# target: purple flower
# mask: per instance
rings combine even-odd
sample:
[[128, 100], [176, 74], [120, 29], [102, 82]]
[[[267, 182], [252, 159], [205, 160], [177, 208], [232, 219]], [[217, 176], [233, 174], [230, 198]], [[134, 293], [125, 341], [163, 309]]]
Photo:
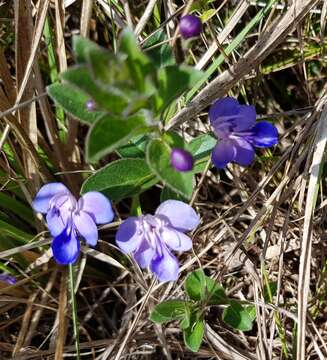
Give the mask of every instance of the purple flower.
[[155, 273], [160, 281], [173, 281], [177, 279], [179, 271], [179, 264], [176, 258], [171, 252], [171, 250], [180, 251], [185, 251], [190, 250], [192, 246], [192, 239], [183, 233], [193, 230], [198, 226], [200, 219], [192, 207], [180, 201], [174, 200], [167, 200], [158, 207], [154, 215], [147, 215], [136, 217], [130, 217], [121, 224], [116, 234], [116, 243], [124, 252], [132, 254], [136, 262], [143, 268], [150, 267], [151, 271]]
[[98, 192], [92, 191], [85, 194], [77, 201], [68, 189], [61, 183], [50, 183], [43, 186], [37, 194], [33, 202], [33, 207], [35, 211], [45, 214], [48, 227], [51, 234], [54, 238], [51, 245], [54, 258], [60, 264], [69, 264], [73, 263], [77, 260], [80, 249], [79, 236], [84, 238], [87, 244], [91, 246], [95, 246], [98, 239], [98, 232], [96, 224], [103, 224], [113, 221], [114, 215], [110, 201], [102, 194]]
[[224, 168], [229, 162], [234, 161], [242, 166], [247, 166], [254, 160], [255, 154], [254, 147], [263, 148], [270, 147], [278, 143], [278, 133], [276, 127], [269, 122], [263, 121], [256, 123], [256, 112], [254, 106], [248, 105], [240, 105], [236, 99], [230, 97], [226, 97], [216, 101], [209, 109], [209, 119], [216, 135], [219, 140], [212, 153], [212, 162], [218, 168]]
[[193, 15], [186, 15], [182, 17], [181, 18], [179, 24], [179, 30], [181, 34], [181, 35], [184, 39], [188, 39], [190, 38], [199, 36], [202, 30], [202, 25], [201, 21], [197, 16]]
[[4, 273], [2, 274], [0, 274], [0, 281], [4, 282], [10, 285], [12, 285], [16, 284], [17, 281], [15, 277], [11, 275]]
[[171, 164], [175, 170], [182, 172], [192, 171], [193, 167], [193, 158], [190, 152], [187, 151], [183, 149], [177, 148], [173, 148], [171, 154]]

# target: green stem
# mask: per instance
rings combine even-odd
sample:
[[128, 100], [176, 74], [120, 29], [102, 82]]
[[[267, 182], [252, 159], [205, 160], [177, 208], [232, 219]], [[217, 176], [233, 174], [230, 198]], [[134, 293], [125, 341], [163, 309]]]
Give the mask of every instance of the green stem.
[[69, 263], [69, 273], [70, 291], [71, 299], [72, 313], [73, 325], [74, 337], [76, 353], [76, 360], [80, 360], [80, 351], [79, 332], [79, 325], [77, 313], [77, 307], [75, 294], [74, 287], [75, 289], [74, 280], [74, 274], [73, 265]]

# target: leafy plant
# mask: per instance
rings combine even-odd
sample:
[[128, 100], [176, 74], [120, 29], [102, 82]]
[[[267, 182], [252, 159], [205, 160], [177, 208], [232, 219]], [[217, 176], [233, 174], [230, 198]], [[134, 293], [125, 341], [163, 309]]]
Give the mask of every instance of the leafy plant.
[[184, 284], [185, 291], [188, 296], [189, 300], [169, 300], [156, 305], [149, 318], [154, 322], [161, 324], [171, 321], [179, 321], [179, 325], [183, 333], [184, 343], [191, 351], [196, 352], [199, 350], [203, 339], [205, 328], [205, 313], [208, 307], [216, 305], [225, 307], [222, 318], [225, 323], [236, 330], [245, 331], [251, 330], [256, 316], [254, 305], [243, 305], [240, 301], [227, 297], [223, 287], [212, 279], [204, 274], [203, 269], [198, 269], [187, 276], [186, 280]]

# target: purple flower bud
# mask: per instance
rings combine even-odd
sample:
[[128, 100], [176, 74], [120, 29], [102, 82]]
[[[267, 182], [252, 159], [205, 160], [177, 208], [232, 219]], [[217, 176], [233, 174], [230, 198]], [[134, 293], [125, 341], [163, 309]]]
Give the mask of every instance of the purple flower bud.
[[202, 25], [201, 21], [197, 16], [193, 15], [185, 15], [180, 19], [179, 28], [181, 35], [184, 39], [188, 39], [190, 38], [199, 36], [202, 30]]
[[96, 105], [94, 101], [95, 100], [89, 99], [88, 99], [85, 104], [86, 109], [89, 111], [94, 111], [96, 109]]
[[191, 171], [193, 168], [193, 158], [190, 152], [187, 151], [179, 148], [173, 148], [171, 154], [171, 164], [173, 168], [178, 171], [183, 172]]

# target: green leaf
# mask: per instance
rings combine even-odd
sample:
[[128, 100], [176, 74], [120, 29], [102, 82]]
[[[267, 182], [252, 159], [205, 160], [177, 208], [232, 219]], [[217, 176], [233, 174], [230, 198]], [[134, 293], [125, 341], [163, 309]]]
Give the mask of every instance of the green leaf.
[[156, 323], [163, 323], [174, 320], [180, 320], [185, 318], [186, 313], [189, 313], [188, 308], [189, 306], [187, 302], [180, 300], [170, 300], [161, 303], [155, 306], [154, 310], [150, 313], [150, 320]]
[[101, 118], [93, 125], [88, 134], [86, 141], [86, 156], [88, 161], [93, 162], [98, 160], [121, 146], [126, 144], [133, 136], [146, 132], [148, 129], [145, 118], [143, 114], [137, 114], [126, 119], [120, 118], [116, 116], [106, 115]]
[[183, 331], [184, 342], [185, 344], [191, 351], [196, 352], [198, 351], [201, 345], [203, 339], [205, 326], [204, 320], [199, 320], [194, 323], [188, 328]]
[[22, 202], [17, 199], [13, 196], [8, 195], [4, 192], [0, 192], [0, 205], [8, 214], [8, 210], [12, 211], [21, 218], [25, 220], [25, 221], [29, 223], [33, 223], [34, 221], [34, 217], [33, 213], [32, 208], [27, 206]]
[[195, 161], [202, 159], [210, 155], [213, 149], [217, 143], [217, 139], [213, 136], [210, 134], [203, 134], [199, 136], [198, 136], [191, 141], [187, 146], [187, 150], [189, 150], [192, 154]]
[[[166, 66], [175, 64], [175, 58], [174, 58], [171, 46], [164, 41], [168, 39], [164, 31], [161, 29], [158, 31], [143, 43], [143, 47], [145, 52], [149, 56], [153, 63], [158, 69]], [[164, 43], [159, 46], [154, 46], [160, 43]]]
[[111, 53], [106, 50], [101, 48], [96, 50], [90, 50], [88, 54], [89, 64], [92, 76], [99, 84], [111, 85], [124, 84], [127, 86], [132, 86], [132, 83], [129, 70], [126, 64], [126, 56], [119, 54], [115, 55]]
[[235, 329], [243, 331], [248, 331], [252, 329], [253, 325], [253, 320], [254, 320], [251, 308], [250, 311], [246, 308], [242, 306], [239, 302], [234, 300], [230, 300], [230, 305], [224, 309], [223, 316], [223, 321], [230, 326]]
[[124, 93], [117, 88], [113, 86], [108, 85], [106, 89], [96, 84], [94, 79], [91, 77], [90, 72], [86, 66], [87, 65], [77, 65], [79, 66], [72, 67], [61, 75], [62, 79], [68, 82], [81, 90], [85, 93], [89, 95], [99, 106], [109, 111], [109, 112], [117, 114], [122, 112], [128, 106], [129, 100]]
[[205, 11], [204, 11], [202, 15], [200, 17], [202, 23], [204, 23], [208, 21], [211, 17], [215, 15], [216, 11], [216, 9], [209, 9]]
[[117, 153], [122, 157], [137, 158], [145, 158], [145, 155], [146, 147], [149, 141], [149, 137], [146, 135], [137, 135], [132, 138], [127, 145], [125, 145], [117, 149]]
[[84, 37], [80, 36], [74, 36], [73, 39], [73, 51], [75, 55], [76, 61], [79, 63], [86, 63], [88, 59], [87, 60], [87, 55], [90, 50], [99, 50], [100, 48], [97, 44]]
[[205, 275], [202, 269], [198, 269], [187, 276], [185, 283], [185, 289], [188, 295], [192, 300], [199, 301], [203, 301], [210, 305], [215, 305], [225, 303], [227, 299], [225, 292], [222, 286], [209, 277]]
[[209, 134], [203, 134], [193, 139], [188, 145], [187, 143], [187, 148], [192, 154], [195, 162], [193, 170], [193, 174], [201, 173], [205, 168], [213, 149], [217, 143], [217, 139]]
[[177, 193], [167, 186], [164, 186], [161, 192], [160, 199], [161, 202], [163, 202], [170, 199], [173, 199], [185, 202], [187, 202], [187, 199], [181, 195]]
[[31, 234], [29, 234], [2, 220], [0, 220], [0, 226], [2, 234], [12, 238], [24, 244], [30, 242], [35, 236]]
[[90, 97], [78, 90], [74, 87], [68, 84], [53, 84], [47, 87], [47, 91], [50, 97], [58, 104], [68, 113], [74, 117], [88, 124], [94, 123], [98, 118], [104, 114], [103, 112], [99, 111], [88, 111], [85, 105], [87, 101]]
[[154, 70], [152, 64], [147, 56], [143, 53], [139, 47], [133, 31], [128, 28], [123, 30], [121, 35], [120, 42], [119, 51], [128, 56], [127, 57], [126, 63], [129, 68], [131, 77], [132, 78], [137, 89], [143, 93], [147, 93], [152, 92], [153, 89], [150, 90], [151, 86], [146, 80], [153, 71]]
[[81, 191], [83, 193], [90, 191], [99, 191], [103, 193], [112, 200], [120, 200], [124, 198], [139, 194], [155, 184], [158, 180], [152, 172], [145, 161], [144, 159], [122, 159], [112, 162], [98, 171], [84, 182]]
[[185, 66], [170, 65], [166, 67], [159, 69], [158, 73], [159, 89], [159, 93], [156, 102], [157, 109], [158, 113], [162, 112], [172, 101], [176, 99], [185, 91], [192, 88], [192, 86], [200, 80], [203, 75], [202, 72], [191, 67]]
[[277, 291], [277, 286], [278, 286], [277, 282], [270, 282], [264, 286], [264, 298], [265, 302], [273, 302], [272, 297], [276, 295]]
[[171, 166], [170, 161], [171, 147], [163, 141], [159, 139], [156, 139], [149, 142], [147, 149], [146, 156], [147, 162], [152, 170], [158, 177], [162, 181], [174, 191], [189, 199], [191, 198], [193, 189], [193, 176], [191, 172], [178, 172]]

